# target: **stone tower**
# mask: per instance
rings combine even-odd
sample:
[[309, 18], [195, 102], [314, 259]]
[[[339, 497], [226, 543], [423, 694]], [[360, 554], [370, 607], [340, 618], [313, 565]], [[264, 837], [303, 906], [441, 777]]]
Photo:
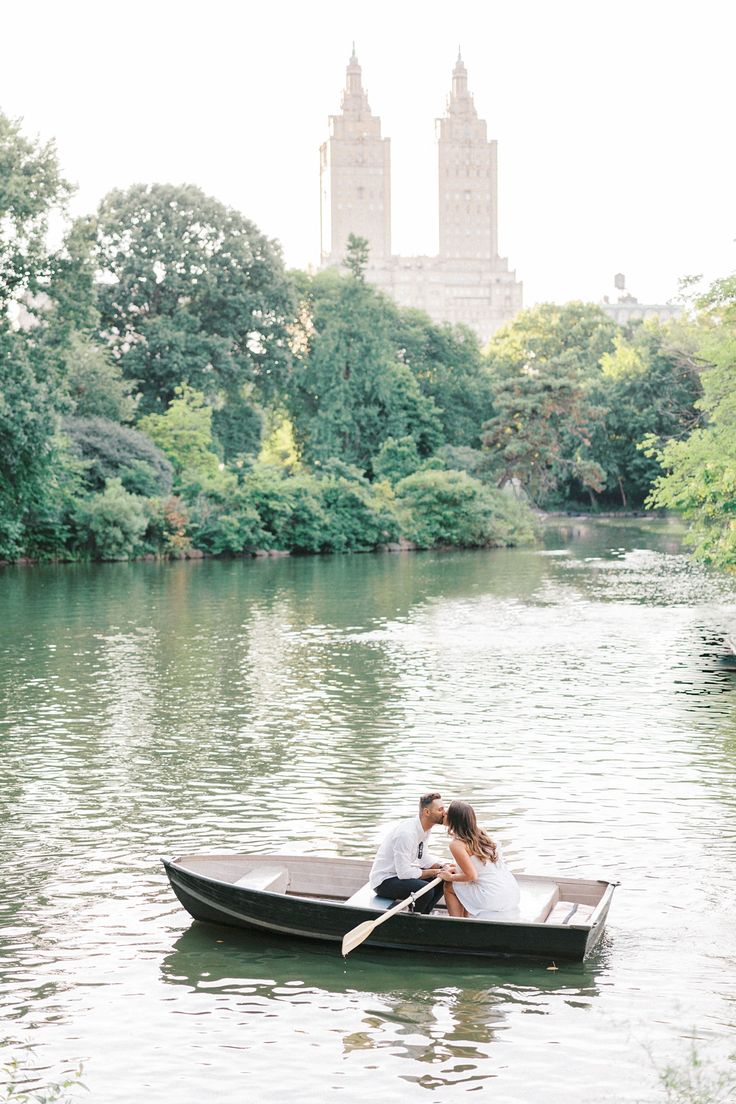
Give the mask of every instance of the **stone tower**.
[[347, 68], [346, 83], [341, 102], [341, 114], [329, 117], [330, 135], [320, 149], [321, 218], [321, 256], [323, 265], [339, 264], [345, 256], [347, 240], [351, 233], [365, 238], [369, 241], [371, 261], [379, 263], [391, 255], [390, 230], [390, 139], [381, 137], [381, 118], [372, 115], [366, 92], [362, 84], [362, 72], [354, 50]]
[[485, 121], [479, 119], [467, 85], [467, 72], [459, 54], [454, 68], [446, 115], [438, 121], [439, 206], [440, 251], [438, 256], [396, 256], [391, 254], [389, 140], [381, 138], [380, 119], [371, 114], [354, 48], [342, 101], [342, 115], [330, 117], [330, 137], [320, 150], [321, 192], [322, 267], [339, 266], [344, 258], [350, 232], [368, 239], [370, 250], [364, 277], [403, 306], [420, 309], [437, 323], [463, 324], [472, 328], [483, 343], [501, 326], [512, 319], [522, 307], [522, 286], [504, 258], [498, 256], [497, 217], [497, 142], [488, 140]]
[[439, 209], [439, 255], [443, 258], [469, 258], [495, 261], [498, 254], [497, 223], [497, 143], [487, 139], [486, 122], [478, 118], [472, 95], [468, 91], [467, 72], [459, 52], [452, 76], [452, 89], [448, 98], [446, 115], [438, 121]]

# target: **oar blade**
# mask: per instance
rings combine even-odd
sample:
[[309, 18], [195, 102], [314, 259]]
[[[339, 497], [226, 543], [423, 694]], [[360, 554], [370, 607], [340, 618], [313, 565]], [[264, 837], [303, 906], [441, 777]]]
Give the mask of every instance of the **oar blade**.
[[345, 957], [365, 940], [371, 933], [375, 926], [375, 921], [366, 921], [348, 932], [344, 937], [342, 943], [342, 953]]

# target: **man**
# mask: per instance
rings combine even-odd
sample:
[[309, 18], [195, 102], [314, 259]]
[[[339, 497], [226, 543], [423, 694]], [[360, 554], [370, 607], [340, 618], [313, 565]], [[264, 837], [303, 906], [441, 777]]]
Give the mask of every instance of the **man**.
[[[439, 793], [429, 793], [420, 798], [418, 816], [402, 821], [391, 830], [380, 845], [370, 873], [369, 882], [377, 895], [393, 899], [403, 899], [425, 887], [427, 882], [437, 877], [443, 865], [427, 852], [427, 843], [430, 831], [435, 825], [444, 823], [445, 809]], [[414, 907], [416, 912], [429, 913], [443, 895], [444, 887], [441, 883], [417, 899]]]

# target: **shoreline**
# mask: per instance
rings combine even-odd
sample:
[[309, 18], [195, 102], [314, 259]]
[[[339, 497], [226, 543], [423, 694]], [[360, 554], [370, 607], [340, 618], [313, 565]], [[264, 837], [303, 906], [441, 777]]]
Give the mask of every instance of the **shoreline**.
[[[484, 551], [502, 547], [529, 547], [529, 545], [497, 545], [471, 546], [440, 544], [424, 548], [401, 536], [397, 542], [390, 542], [368, 549], [339, 552], [296, 552], [286, 549], [255, 549], [236, 554], [215, 554], [192, 548], [174, 555], [149, 553], [140, 556], [117, 559], [67, 558], [38, 558], [23, 556], [13, 560], [0, 559], [0, 569], [15, 567], [57, 566], [83, 564], [126, 563], [172, 563], [184, 561], [219, 560], [262, 560], [292, 557], [392, 554], [416, 552]], [[585, 521], [635, 520], [650, 521], [671, 519], [677, 516], [662, 511], [652, 510], [609, 511], [594, 512], [582, 510], [569, 510], [534, 511], [538, 522]]]

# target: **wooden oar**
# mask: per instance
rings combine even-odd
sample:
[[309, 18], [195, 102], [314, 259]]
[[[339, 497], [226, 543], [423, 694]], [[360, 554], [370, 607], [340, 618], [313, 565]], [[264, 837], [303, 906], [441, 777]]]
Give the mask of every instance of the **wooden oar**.
[[409, 905], [417, 898], [421, 896], [443, 881], [439, 877], [427, 882], [425, 886], [391, 908], [385, 912], [375, 920], [364, 922], [349, 931], [344, 937], [342, 943], [342, 955], [346, 956], [366, 939], [375, 928]]

